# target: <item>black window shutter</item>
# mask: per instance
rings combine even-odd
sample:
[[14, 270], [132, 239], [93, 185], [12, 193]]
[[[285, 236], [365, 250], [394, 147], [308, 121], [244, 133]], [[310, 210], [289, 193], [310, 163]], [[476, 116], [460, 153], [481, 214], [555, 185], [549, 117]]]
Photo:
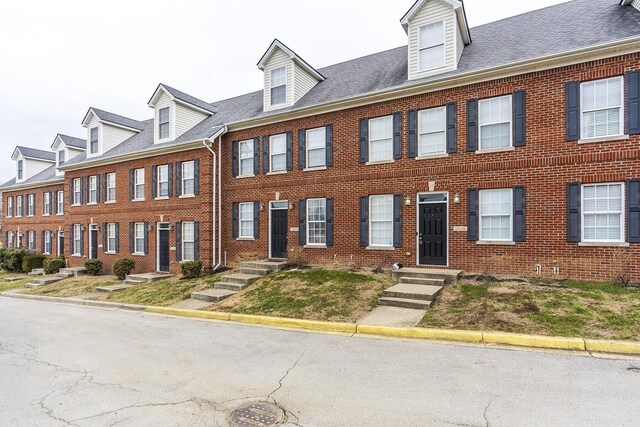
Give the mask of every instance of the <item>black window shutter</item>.
[[82, 177], [79, 179], [80, 189], [80, 204], [86, 203], [85, 202], [86, 198], [84, 193], [86, 189], [85, 180], [86, 177]]
[[195, 158], [194, 163], [194, 195], [199, 195], [200, 171], [200, 160]]
[[254, 238], [257, 238], [256, 239], [260, 237], [260, 202], [255, 200], [253, 208], [254, 220]]
[[457, 152], [457, 104], [454, 102], [447, 104], [446, 109], [446, 149], [447, 153], [452, 154]]
[[478, 99], [471, 99], [467, 101], [467, 151], [471, 152], [478, 150]]
[[168, 197], [172, 197], [173, 195], [173, 163], [171, 162], [169, 163], [168, 164]]
[[117, 254], [119, 251], [119, 236], [120, 238], [119, 229], [119, 223], [115, 223], [115, 250], [114, 250]]
[[286, 163], [287, 171], [292, 171], [293, 169], [293, 152], [292, 148], [293, 144], [292, 132], [290, 131], [286, 133]]
[[360, 119], [359, 126], [359, 163], [366, 163], [368, 160], [368, 119]]
[[369, 244], [369, 196], [361, 196], [360, 199], [360, 247], [367, 247]]
[[333, 246], [334, 236], [334, 198], [327, 198], [326, 201], [326, 246], [330, 247]]
[[144, 244], [144, 253], [146, 256], [149, 252], [149, 224], [148, 222], [144, 222], [144, 230], [143, 232], [144, 240], [143, 246]]
[[581, 184], [576, 182], [567, 184], [567, 241], [577, 243], [581, 241]]
[[640, 179], [627, 180], [627, 241], [630, 243], [640, 243]]
[[178, 197], [182, 194], [181, 169], [182, 162], [176, 162], [176, 166], [175, 187], [175, 193]]
[[175, 227], [176, 247], [176, 261], [181, 263], [182, 259], [182, 235], [181, 237], [182, 229], [182, 224], [181, 222], [177, 222]]
[[627, 126], [626, 133], [630, 135], [635, 135], [640, 134], [640, 71], [628, 71], [626, 74], [626, 102]]
[[395, 248], [402, 248], [402, 194], [397, 194], [393, 196], [393, 215], [394, 219], [393, 226], [393, 244]]
[[194, 259], [195, 261], [200, 260], [200, 249], [199, 228], [199, 222], [195, 221], [197, 222], [194, 222]]
[[99, 174], [97, 175], [96, 176], [96, 197], [97, 203], [100, 203], [101, 201], [101, 175]]
[[413, 109], [408, 112], [408, 133], [407, 137], [408, 143], [408, 157], [413, 158], [417, 157], [417, 110]]
[[516, 147], [521, 147], [526, 145], [526, 91], [522, 90], [513, 92], [513, 130], [514, 134], [513, 139], [513, 145]]
[[129, 244], [130, 252], [132, 255], [135, 251], [134, 233], [135, 223], [131, 222], [129, 224]]
[[133, 200], [134, 198], [134, 170], [132, 167], [129, 171], [129, 188], [130, 200]]
[[73, 224], [69, 226], [69, 243], [70, 253], [73, 254], [78, 252], [76, 248], [75, 249], [74, 226]]
[[298, 205], [299, 215], [299, 222], [298, 226], [299, 230], [299, 246], [305, 246], [307, 242], [306, 231], [306, 200], [300, 200]]
[[85, 177], [84, 190], [85, 195], [84, 202], [85, 203], [89, 203], [90, 201], [90, 177], [88, 176]]
[[393, 114], [393, 159], [402, 159], [402, 112], [397, 112]]
[[41, 254], [44, 254], [45, 252], [45, 231], [42, 231], [41, 234]]
[[239, 203], [235, 202], [232, 205], [232, 236], [235, 240], [239, 237]]
[[259, 137], [258, 139], [257, 137], [253, 139], [254, 160], [254, 173], [255, 175], [259, 174], [260, 170], [259, 163], [260, 156], [259, 141]]
[[513, 238], [514, 242], [522, 242], [526, 241], [526, 192], [524, 186], [516, 186], [513, 189]]
[[108, 174], [104, 173], [106, 174], [103, 174], [102, 196], [103, 203], [107, 201], [108, 181]]
[[269, 137], [267, 136], [263, 136], [262, 143], [262, 169], [264, 173], [268, 173], [270, 169], [269, 166]]
[[103, 252], [107, 252], [108, 248], [107, 242], [108, 232], [108, 225], [107, 223], [103, 223], [102, 226], [102, 244]]
[[83, 256], [84, 256], [84, 252], [85, 238], [84, 239], [85, 233], [83, 229], [84, 228], [86, 227], [83, 225], [81, 225], [80, 240], [80, 255]]
[[73, 204], [74, 201], [73, 200], [74, 189], [73, 184], [73, 180], [71, 177], [69, 180], [69, 203], [72, 204]]
[[[51, 192], [50, 201], [52, 208], [51, 208], [54, 215], [57, 215], [58, 213], [58, 193], [56, 192]], [[55, 197], [55, 201], [54, 199]]]
[[326, 166], [329, 167], [333, 165], [333, 124], [328, 124], [325, 129], [326, 133]]
[[152, 171], [152, 198], [154, 198], [158, 197], [157, 188], [157, 166], [153, 165], [151, 169]]
[[233, 141], [232, 144], [232, 176], [235, 177], [239, 175], [239, 142], [237, 141]]
[[305, 167], [306, 159], [306, 129], [299, 129], [298, 134], [298, 169], [302, 171]]
[[467, 213], [468, 221], [467, 228], [468, 226], [467, 237], [468, 241], [479, 241], [479, 189], [468, 189], [468, 200]]
[[566, 141], [578, 141], [580, 138], [580, 82], [571, 81], [566, 83]]

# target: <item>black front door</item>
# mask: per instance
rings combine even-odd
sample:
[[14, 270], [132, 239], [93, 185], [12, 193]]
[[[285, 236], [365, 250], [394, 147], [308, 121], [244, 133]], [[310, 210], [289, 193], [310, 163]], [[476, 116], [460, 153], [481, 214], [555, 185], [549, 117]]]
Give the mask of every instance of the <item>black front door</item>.
[[169, 272], [170, 256], [169, 254], [170, 246], [169, 229], [159, 228], [159, 236], [158, 259], [158, 270], [161, 272]]
[[90, 231], [90, 238], [91, 248], [90, 259], [97, 259], [98, 257], [98, 232], [97, 228], [92, 228]]
[[58, 256], [63, 255], [64, 255], [64, 252], [65, 238], [63, 233], [59, 232], [58, 251]]
[[434, 203], [432, 204], [421, 204], [419, 208], [419, 237], [418, 235], [419, 257], [418, 261], [420, 265], [447, 265], [447, 203]]
[[288, 220], [288, 210], [271, 210], [271, 258], [287, 258], [287, 242]]

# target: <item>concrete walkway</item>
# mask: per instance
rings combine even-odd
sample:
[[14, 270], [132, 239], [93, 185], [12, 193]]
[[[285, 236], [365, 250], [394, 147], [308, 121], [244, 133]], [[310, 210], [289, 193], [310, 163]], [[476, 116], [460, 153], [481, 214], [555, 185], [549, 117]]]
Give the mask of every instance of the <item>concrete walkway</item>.
[[396, 327], [414, 327], [419, 323], [426, 314], [426, 310], [415, 309], [385, 306], [379, 306], [359, 320], [357, 324]]

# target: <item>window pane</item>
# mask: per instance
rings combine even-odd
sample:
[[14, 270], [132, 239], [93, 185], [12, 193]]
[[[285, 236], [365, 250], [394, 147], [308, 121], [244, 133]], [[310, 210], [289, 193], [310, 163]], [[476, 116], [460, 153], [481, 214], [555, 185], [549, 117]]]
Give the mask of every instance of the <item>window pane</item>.
[[280, 86], [286, 84], [286, 67], [281, 67], [271, 71], [271, 83], [272, 87]]
[[270, 137], [270, 143], [269, 147], [271, 155], [271, 171], [282, 171], [286, 170], [286, 135], [278, 135]]
[[420, 32], [420, 47], [425, 48], [430, 47], [444, 43], [444, 24], [443, 20], [438, 22], [421, 27]]
[[306, 135], [306, 140], [307, 148], [311, 149], [318, 148], [324, 148], [326, 144], [326, 132], [325, 128], [316, 128], [318, 129], [307, 130]]
[[307, 167], [311, 168], [316, 167], [325, 166], [326, 162], [325, 147], [317, 149], [308, 150], [307, 154], [308, 158], [307, 163]]
[[387, 116], [385, 117], [377, 118], [369, 120], [370, 130], [370, 138], [373, 142], [374, 140], [391, 139], [393, 136], [393, 116]]
[[501, 189], [499, 190], [484, 190], [480, 192], [481, 240], [511, 240], [512, 208], [512, 189]]
[[393, 196], [370, 196], [370, 219], [371, 231], [370, 244], [376, 246], [392, 246], [393, 242]]
[[251, 175], [254, 173], [253, 162], [253, 158], [249, 159], [242, 159], [240, 162], [240, 175], [243, 176]]

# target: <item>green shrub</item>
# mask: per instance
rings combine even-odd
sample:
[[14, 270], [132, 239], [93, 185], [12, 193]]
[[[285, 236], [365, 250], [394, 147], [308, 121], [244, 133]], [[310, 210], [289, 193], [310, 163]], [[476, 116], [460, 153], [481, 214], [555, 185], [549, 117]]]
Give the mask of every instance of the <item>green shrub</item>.
[[62, 256], [58, 257], [45, 259], [43, 266], [46, 274], [54, 274], [58, 273], [61, 269], [66, 267], [65, 258]]
[[117, 276], [121, 280], [125, 280], [126, 276], [132, 273], [135, 268], [135, 261], [130, 258], [121, 258], [114, 262], [113, 269], [113, 274]]
[[0, 254], [0, 268], [9, 272], [22, 272], [22, 261], [24, 257], [28, 255], [29, 251], [25, 248], [4, 248]]
[[88, 273], [89, 274], [93, 276], [99, 275], [103, 270], [103, 263], [101, 260], [97, 259], [90, 259], [86, 261], [85, 260], [84, 266]]
[[198, 260], [199, 261], [193, 261], [183, 262], [181, 265], [181, 270], [183, 277], [189, 279], [201, 277], [203, 265], [202, 261]]
[[28, 273], [35, 269], [42, 269], [45, 261], [46, 257], [42, 255], [27, 255], [22, 258], [22, 273]]

